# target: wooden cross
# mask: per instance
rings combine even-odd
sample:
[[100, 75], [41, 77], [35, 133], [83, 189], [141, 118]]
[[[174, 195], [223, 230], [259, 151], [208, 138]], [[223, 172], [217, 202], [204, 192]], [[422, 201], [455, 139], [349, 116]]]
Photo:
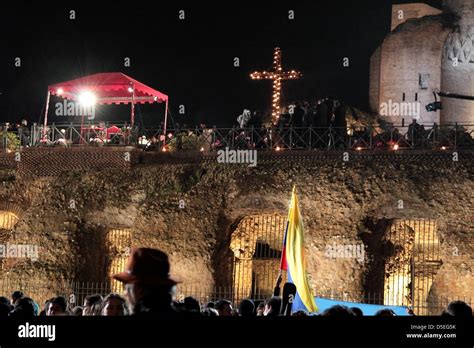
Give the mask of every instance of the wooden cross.
[[257, 80], [268, 79], [273, 80], [273, 86], [272, 109], [272, 120], [275, 125], [280, 117], [280, 111], [281, 107], [280, 103], [281, 89], [281, 80], [298, 79], [302, 77], [302, 73], [298, 71], [293, 70], [284, 72], [282, 68], [281, 59], [281, 49], [277, 46], [274, 51], [273, 70], [271, 71], [253, 72], [250, 76], [253, 80]]

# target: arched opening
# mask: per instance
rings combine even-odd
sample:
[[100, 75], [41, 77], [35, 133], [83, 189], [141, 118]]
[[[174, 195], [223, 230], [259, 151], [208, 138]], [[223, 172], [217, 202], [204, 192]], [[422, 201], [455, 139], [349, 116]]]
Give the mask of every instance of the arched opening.
[[115, 274], [124, 271], [131, 251], [132, 241], [132, 234], [131, 229], [125, 228], [113, 228], [108, 230], [106, 237], [107, 263], [107, 271], [110, 281], [110, 291], [121, 294], [124, 289], [122, 283], [110, 278]]
[[279, 271], [280, 262], [286, 219], [279, 214], [263, 214], [244, 217], [238, 224], [231, 237], [230, 248], [234, 254], [232, 275], [233, 297], [234, 301], [238, 301], [244, 298], [264, 299], [271, 296]]
[[[0, 244], [4, 245], [12, 242], [13, 234], [13, 230], [15, 226], [19, 220], [19, 216], [17, 213], [7, 210], [0, 210]], [[5, 266], [5, 258], [0, 254], [0, 270], [3, 270]]]
[[0, 211], [0, 231], [1, 229], [8, 230], [12, 230], [16, 224], [19, 220], [19, 216], [16, 213], [8, 211]]
[[385, 261], [384, 298], [384, 305], [413, 306], [417, 315], [427, 315], [429, 310], [428, 305], [429, 293], [435, 276], [442, 264], [440, 257], [440, 245], [437, 222], [433, 220], [416, 219], [418, 220], [394, 220], [385, 234], [385, 250], [387, 257]]

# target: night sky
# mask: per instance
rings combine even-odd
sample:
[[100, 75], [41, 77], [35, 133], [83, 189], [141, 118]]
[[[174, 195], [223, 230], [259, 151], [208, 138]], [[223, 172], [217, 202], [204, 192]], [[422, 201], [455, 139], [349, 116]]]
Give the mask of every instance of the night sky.
[[[201, 123], [231, 126], [244, 107], [269, 111], [271, 92], [271, 81], [252, 81], [248, 75], [253, 71], [271, 68], [274, 46], [282, 47], [283, 69], [299, 69], [305, 77], [301, 80], [283, 82], [283, 101], [313, 99], [324, 96], [334, 96], [362, 109], [368, 109], [369, 58], [390, 30], [391, 5], [408, 1], [374, 0], [314, 0], [309, 1], [292, 1], [284, 5], [273, 5], [274, 1], [247, 1], [223, 2], [219, 5], [194, 1], [190, 2], [170, 1], [170, 5], [149, 1], [94, 1], [15, 1], [0, 11], [0, 121], [16, 122], [25, 117], [34, 122], [41, 121], [48, 85], [99, 72], [122, 72], [168, 95], [170, 99], [171, 114], [174, 122], [191, 125]], [[155, 104], [139, 107], [137, 121], [148, 127], [155, 126], [161, 121], [164, 106]], [[101, 109], [104, 119], [127, 120], [128, 106], [107, 106]], [[22, 57], [22, 66], [18, 69], [14, 65], [14, 57]], [[343, 57], [350, 58], [350, 68], [342, 67]], [[177, 12], [185, 9], [186, 20], [179, 20]], [[288, 20], [288, 10], [295, 10], [295, 20]], [[131, 57], [131, 67], [124, 67], [124, 57]], [[76, 20], [70, 20], [68, 14], [71, 9], [76, 11]], [[178, 114], [178, 105], [185, 105], [185, 115]], [[233, 67], [234, 57], [240, 58], [240, 67]], [[441, 0], [423, 2], [439, 7]], [[74, 121], [71, 119], [55, 119], [50, 112], [51, 121]]]

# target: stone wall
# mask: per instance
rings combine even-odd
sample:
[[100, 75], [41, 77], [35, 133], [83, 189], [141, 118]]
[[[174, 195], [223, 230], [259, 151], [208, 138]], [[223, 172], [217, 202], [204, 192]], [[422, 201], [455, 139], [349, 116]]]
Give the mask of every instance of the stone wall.
[[[442, 74], [441, 89], [446, 92], [455, 93], [470, 96], [474, 96], [474, 5], [472, 0], [444, 0], [444, 11], [453, 13], [457, 18], [454, 28], [449, 34], [444, 45], [442, 61]], [[467, 124], [474, 126], [474, 102], [471, 100], [464, 100], [448, 98], [442, 98], [443, 107], [441, 118], [444, 123], [453, 123], [455, 122]]]
[[[192, 160], [187, 163], [137, 164], [126, 171], [119, 169], [62, 172], [57, 177], [39, 178], [17, 177], [0, 187], [0, 200], [24, 202], [21, 217], [10, 235], [10, 242], [39, 245], [39, 260], [17, 259], [2, 263], [1, 276], [8, 274], [9, 279], [21, 278], [25, 282], [41, 281], [50, 283], [51, 287], [60, 279], [101, 281], [107, 278], [106, 249], [106, 232], [112, 228], [131, 228], [133, 246], [159, 247], [170, 255], [173, 276], [182, 281], [181, 287], [192, 286], [206, 292], [217, 286], [232, 286], [232, 253], [230, 246], [233, 231], [242, 217], [258, 214], [281, 214], [285, 217], [292, 184], [297, 184], [306, 231], [306, 249], [309, 275], [312, 285], [318, 292], [339, 291], [356, 294], [368, 289], [376, 276], [373, 261], [385, 257], [377, 242], [392, 219], [430, 219], [436, 221], [440, 235], [442, 264], [434, 279], [430, 294], [451, 298], [472, 296], [474, 287], [474, 219], [474, 155], [460, 153], [459, 162], [453, 162], [451, 154], [416, 155], [390, 154], [352, 156], [349, 162], [343, 164], [340, 155], [287, 156], [279, 159], [262, 159], [256, 168], [236, 165], [222, 165], [212, 158], [198, 162]], [[326, 255], [326, 246], [334, 244], [366, 244], [369, 255], [362, 262], [349, 258], [331, 258]], [[12, 175], [1, 171], [1, 175]]]
[[391, 29], [392, 31], [401, 24], [407, 21], [407, 20], [420, 18], [431, 15], [438, 15], [442, 13], [442, 11], [426, 4], [420, 3], [411, 3], [407, 4], [397, 4], [392, 6], [392, 14]]
[[[415, 103], [420, 102], [420, 114], [419, 123], [426, 124], [439, 123], [440, 112], [427, 112], [425, 106], [434, 101], [433, 90], [441, 87], [441, 60], [443, 45], [449, 31], [444, 26], [442, 16], [427, 16], [419, 19], [411, 19], [399, 25], [387, 36], [382, 44], [374, 53], [371, 59], [370, 88], [370, 104], [373, 111], [381, 113], [381, 103], [400, 103], [404, 102]], [[413, 115], [394, 114], [396, 115], [385, 115], [388, 120], [399, 126], [405, 118], [405, 124], [412, 123]], [[420, 84], [420, 77], [426, 81], [425, 87]]]

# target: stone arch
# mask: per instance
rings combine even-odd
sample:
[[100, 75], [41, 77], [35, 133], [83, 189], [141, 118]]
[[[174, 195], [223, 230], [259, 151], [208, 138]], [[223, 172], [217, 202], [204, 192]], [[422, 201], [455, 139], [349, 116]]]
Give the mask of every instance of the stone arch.
[[282, 246], [286, 220], [284, 216], [278, 213], [266, 213], [246, 216], [240, 220], [231, 236], [230, 248], [234, 254], [232, 284], [232, 291], [235, 302], [248, 297], [257, 298], [265, 298], [271, 295], [278, 273]]
[[435, 276], [442, 264], [440, 257], [440, 241], [437, 221], [430, 219], [395, 219], [390, 225], [382, 240], [384, 245], [386, 257], [384, 271], [384, 305], [397, 305], [414, 306], [417, 315], [426, 315], [428, 311], [428, 298]]
[[19, 220], [20, 219], [18, 215], [13, 212], [4, 210], [0, 210], [0, 230], [12, 230]]
[[124, 271], [131, 251], [132, 243], [132, 230], [128, 227], [125, 228], [121, 227], [114, 227], [107, 230], [105, 238], [106, 248], [107, 275], [110, 282], [110, 288], [112, 292], [121, 294], [124, 289], [122, 283], [111, 278], [112, 275]]
[[18, 222], [23, 214], [24, 208], [15, 202], [11, 202], [5, 199], [5, 200], [0, 201], [0, 230], [12, 230]]

